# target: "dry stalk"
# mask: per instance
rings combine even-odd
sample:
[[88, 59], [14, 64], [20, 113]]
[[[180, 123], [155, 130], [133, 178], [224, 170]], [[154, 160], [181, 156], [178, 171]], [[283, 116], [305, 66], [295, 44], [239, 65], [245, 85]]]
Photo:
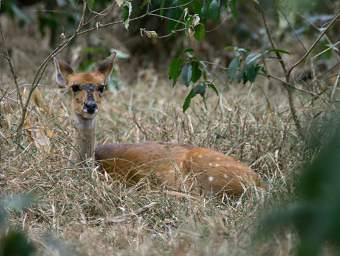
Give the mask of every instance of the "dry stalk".
[[[0, 24], [0, 30], [1, 38], [3, 42], [3, 48], [5, 53], [4, 57], [7, 61], [9, 65], [11, 74], [16, 87], [17, 92], [17, 96], [21, 107], [22, 110], [23, 108], [23, 101], [22, 96], [20, 92], [19, 85], [17, 78], [17, 74], [16, 74], [14, 66], [6, 45], [6, 40], [3, 32], [1, 22]], [[1, 99], [6, 96], [7, 90], [6, 92]]]
[[[319, 42], [331, 27], [335, 24], [337, 20], [340, 16], [340, 12], [334, 16], [334, 17], [331, 21], [302, 57], [289, 68], [287, 68], [285, 63], [279, 51], [275, 51], [275, 53], [285, 77], [285, 81], [280, 81], [285, 87], [287, 91], [289, 105], [291, 114], [297, 131], [299, 135], [302, 139], [306, 139], [301, 123], [298, 117], [296, 108], [294, 103], [294, 99], [292, 89], [293, 86], [290, 85], [291, 75], [292, 71], [298, 66], [306, 60], [306, 59]], [[270, 44], [273, 49], [277, 49], [269, 28], [264, 11], [258, 3], [256, 6], [261, 15], [262, 20], [265, 28], [266, 34], [270, 43]], [[275, 78], [277, 81], [276, 77], [268, 76], [268, 78]]]

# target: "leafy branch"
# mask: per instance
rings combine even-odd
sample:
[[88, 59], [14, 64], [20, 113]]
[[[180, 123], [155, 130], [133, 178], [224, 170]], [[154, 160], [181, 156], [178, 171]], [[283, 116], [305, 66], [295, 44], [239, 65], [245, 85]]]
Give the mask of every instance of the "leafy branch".
[[[280, 52], [278, 51], [275, 52], [277, 58], [279, 62], [285, 77], [285, 80], [280, 82], [285, 86], [288, 96], [288, 101], [293, 120], [296, 127], [298, 133], [301, 138], [306, 139], [304, 133], [301, 123], [298, 117], [296, 107], [295, 107], [293, 95], [291, 89], [295, 86], [291, 86], [290, 83], [291, 74], [294, 69], [306, 60], [306, 59], [315, 47], [331, 27], [335, 24], [336, 20], [340, 17], [340, 13], [337, 13], [332, 20], [319, 36], [314, 42], [307, 52], [295, 63], [288, 69], [284, 61]], [[261, 15], [262, 20], [265, 28], [266, 34], [269, 40], [271, 47], [276, 48], [276, 46], [270, 32], [269, 28], [264, 11], [258, 3], [256, 5]], [[273, 78], [273, 76], [268, 76], [268, 78]]]

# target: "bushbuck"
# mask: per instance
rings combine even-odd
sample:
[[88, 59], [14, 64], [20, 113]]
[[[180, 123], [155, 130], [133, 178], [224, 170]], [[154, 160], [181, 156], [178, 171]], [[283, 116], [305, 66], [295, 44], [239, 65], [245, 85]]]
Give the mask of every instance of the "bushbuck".
[[128, 182], [135, 182], [146, 177], [153, 176], [160, 186], [165, 186], [170, 189], [182, 191], [186, 189], [206, 194], [220, 195], [224, 194], [238, 196], [251, 186], [260, 186], [261, 179], [251, 168], [235, 159], [212, 149], [194, 146], [159, 142], [151, 142], [136, 144], [112, 144], [96, 145], [95, 139], [96, 116], [101, 108], [101, 100], [105, 93], [113, 67], [113, 63], [116, 55], [115, 53], [99, 64], [93, 72], [77, 73], [64, 61], [55, 59], [56, 81], [60, 86], [69, 89], [72, 96], [72, 107], [75, 130], [73, 145], [78, 151], [72, 157], [72, 161], [82, 161], [93, 157], [112, 177], [119, 177]]

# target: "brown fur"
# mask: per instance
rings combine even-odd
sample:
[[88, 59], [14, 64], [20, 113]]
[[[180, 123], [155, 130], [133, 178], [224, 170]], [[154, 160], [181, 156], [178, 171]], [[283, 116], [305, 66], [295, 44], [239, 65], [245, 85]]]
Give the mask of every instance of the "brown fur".
[[[71, 87], [72, 85], [79, 84], [94, 84], [98, 86], [104, 84], [105, 82], [105, 76], [102, 74], [98, 72], [92, 72], [90, 73], [79, 73], [71, 74], [67, 76], [68, 86]], [[87, 119], [88, 115], [88, 114], [83, 112], [83, 106], [86, 100], [87, 96], [86, 91], [82, 90], [81, 91], [73, 93], [72, 102], [73, 109], [74, 113], [75, 113], [82, 116]], [[99, 106], [101, 102], [102, 92], [101, 94], [98, 90], [94, 90], [94, 99], [98, 105]]]
[[225, 193], [238, 196], [243, 193], [246, 188], [252, 185], [260, 185], [260, 179], [258, 175], [247, 166], [232, 158], [210, 149], [184, 145], [151, 142], [140, 144], [110, 144], [97, 146], [95, 153], [95, 159], [101, 163], [106, 171], [110, 174], [117, 177], [117, 175], [122, 179], [128, 182], [136, 182], [142, 178], [154, 175], [159, 182], [161, 184], [176, 190], [191, 189], [192, 185], [194, 191], [202, 191], [206, 193], [218, 194]]
[[[159, 183], [176, 190], [186, 190], [203, 191], [204, 193], [236, 195], [242, 194], [247, 187], [254, 185], [260, 185], [260, 178], [253, 170], [231, 157], [226, 156], [214, 150], [187, 145], [183, 145], [151, 142], [152, 143], [132, 144], [117, 144], [99, 145], [95, 150], [95, 159], [102, 164], [103, 168], [114, 177], [118, 177], [127, 182], [135, 182], [143, 178], [151, 175], [155, 176]], [[81, 90], [73, 93], [73, 109], [75, 113], [76, 121], [76, 129], [77, 133], [75, 143], [79, 150], [79, 156], [78, 161], [93, 155], [95, 142], [95, 114], [89, 115], [83, 111], [83, 106], [87, 97], [87, 90]], [[113, 57], [101, 63], [96, 71], [87, 73], [73, 73], [72, 69], [62, 62], [56, 62], [57, 74], [57, 80], [66, 81], [66, 86], [89, 84], [101, 85], [107, 81], [112, 69]], [[94, 98], [100, 110], [100, 103], [101, 93], [95, 90]]]

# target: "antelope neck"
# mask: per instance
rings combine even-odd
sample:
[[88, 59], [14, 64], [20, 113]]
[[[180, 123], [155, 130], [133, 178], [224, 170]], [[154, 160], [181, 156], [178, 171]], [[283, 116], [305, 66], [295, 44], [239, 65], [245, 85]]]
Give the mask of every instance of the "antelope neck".
[[94, 154], [95, 146], [95, 128], [96, 122], [95, 118], [90, 119], [86, 119], [82, 117], [79, 115], [75, 115], [74, 121], [75, 123], [75, 139], [74, 144], [76, 151], [76, 155], [75, 160], [79, 161], [83, 161], [90, 158], [93, 158]]

